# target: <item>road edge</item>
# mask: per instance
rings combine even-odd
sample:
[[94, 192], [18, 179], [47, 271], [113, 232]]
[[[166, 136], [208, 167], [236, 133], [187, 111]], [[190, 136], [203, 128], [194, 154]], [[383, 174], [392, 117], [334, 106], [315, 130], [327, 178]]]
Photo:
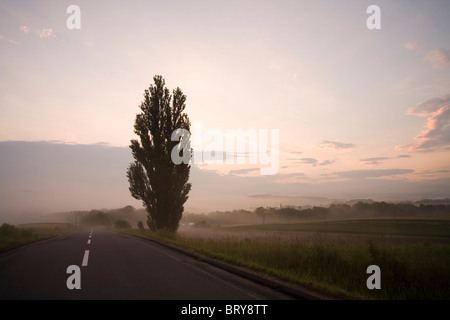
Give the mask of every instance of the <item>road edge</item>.
[[273, 289], [289, 295], [298, 300], [344, 300], [346, 299], [333, 296], [302, 285], [292, 283], [258, 271], [245, 267], [212, 258], [194, 251], [161, 241], [156, 239], [134, 234], [114, 230], [110, 230], [117, 232], [139, 238], [148, 241], [153, 242], [191, 257], [203, 262], [207, 263], [222, 269]]
[[56, 234], [56, 235], [49, 236], [47, 237], [34, 240], [16, 245], [0, 250], [0, 254], [3, 254], [13, 250], [20, 249], [20, 248], [32, 245], [46, 240], [60, 236], [60, 234]]

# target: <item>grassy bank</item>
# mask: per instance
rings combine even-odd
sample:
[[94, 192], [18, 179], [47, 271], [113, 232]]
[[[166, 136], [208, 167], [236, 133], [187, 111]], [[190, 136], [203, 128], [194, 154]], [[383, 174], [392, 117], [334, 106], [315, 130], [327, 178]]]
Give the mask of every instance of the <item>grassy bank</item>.
[[[450, 262], [450, 243], [432, 243], [428, 241], [414, 243], [388, 242], [378, 242], [377, 238], [369, 235], [364, 242], [358, 241], [335, 241], [320, 234], [310, 237], [307, 241], [295, 236], [296, 232], [291, 232], [292, 238], [278, 237], [266, 231], [266, 237], [249, 232], [242, 226], [241, 231], [228, 234], [221, 229], [209, 230], [203, 236], [201, 232], [191, 235], [180, 232], [176, 235], [169, 235], [161, 233], [152, 233], [147, 230], [134, 232], [197, 251], [214, 258], [253, 268], [295, 283], [304, 284], [341, 297], [355, 299], [450, 299], [450, 278], [448, 274]], [[370, 265], [378, 265], [381, 270], [381, 290], [369, 290], [365, 284], [370, 275], [365, 272]], [[319, 228], [331, 227], [326, 223], [314, 225]], [[415, 233], [416, 225], [409, 232]], [[336, 232], [332, 227], [329, 231]]]
[[0, 252], [12, 247], [25, 244], [50, 237], [64, 232], [73, 231], [73, 226], [69, 224], [57, 223], [41, 223], [22, 225], [16, 226], [5, 223], [0, 226]]

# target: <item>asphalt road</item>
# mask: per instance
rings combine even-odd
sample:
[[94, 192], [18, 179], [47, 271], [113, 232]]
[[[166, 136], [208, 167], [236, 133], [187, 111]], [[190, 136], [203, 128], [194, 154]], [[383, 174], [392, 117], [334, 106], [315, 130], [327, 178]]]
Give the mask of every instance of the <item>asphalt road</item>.
[[[154, 242], [131, 236], [101, 229], [87, 229], [74, 233], [55, 237], [0, 254], [0, 299], [28, 300], [33, 299], [115, 299], [119, 300], [134, 299], [165, 300], [285, 300], [293, 299], [289, 296], [226, 271]], [[72, 265], [80, 266], [80, 289], [69, 289], [66, 282], [73, 272], [67, 273], [67, 268]]]

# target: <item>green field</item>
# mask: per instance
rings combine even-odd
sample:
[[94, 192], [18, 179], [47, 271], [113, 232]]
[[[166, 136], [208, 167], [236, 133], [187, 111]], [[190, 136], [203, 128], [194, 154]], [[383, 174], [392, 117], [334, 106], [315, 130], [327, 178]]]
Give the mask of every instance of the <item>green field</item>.
[[230, 229], [241, 230], [255, 230], [278, 231], [285, 231], [322, 232], [347, 233], [381, 235], [400, 235], [409, 236], [432, 237], [448, 237], [450, 241], [450, 221], [446, 220], [431, 220], [405, 219], [401, 220], [385, 219], [375, 219], [373, 220], [359, 220], [337, 221], [324, 222], [304, 223], [280, 224], [266, 224], [229, 227]]

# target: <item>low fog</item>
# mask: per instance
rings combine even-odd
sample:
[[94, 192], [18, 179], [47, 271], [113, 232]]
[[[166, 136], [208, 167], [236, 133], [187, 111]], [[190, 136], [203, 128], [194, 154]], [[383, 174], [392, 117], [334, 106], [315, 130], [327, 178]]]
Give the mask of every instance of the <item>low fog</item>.
[[[39, 222], [49, 220], [47, 214], [60, 212], [99, 209], [99, 210], [121, 208], [130, 205], [137, 209], [143, 208], [141, 204], [129, 194], [126, 172], [129, 163], [133, 161], [130, 149], [126, 147], [115, 147], [104, 144], [82, 145], [51, 142], [34, 142], [8, 141], [0, 143], [0, 223], [16, 223]], [[328, 205], [336, 200], [359, 198], [390, 201], [397, 200], [417, 200], [429, 196], [447, 196], [438, 192], [448, 190], [449, 180], [410, 183], [363, 179], [345, 182], [316, 185], [300, 184], [282, 184], [276, 182], [276, 176], [245, 177], [233, 174], [221, 175], [216, 172], [203, 170], [193, 165], [191, 172], [192, 189], [185, 207], [185, 213], [204, 213], [222, 210], [244, 209], [253, 210], [258, 207], [289, 205]]]

